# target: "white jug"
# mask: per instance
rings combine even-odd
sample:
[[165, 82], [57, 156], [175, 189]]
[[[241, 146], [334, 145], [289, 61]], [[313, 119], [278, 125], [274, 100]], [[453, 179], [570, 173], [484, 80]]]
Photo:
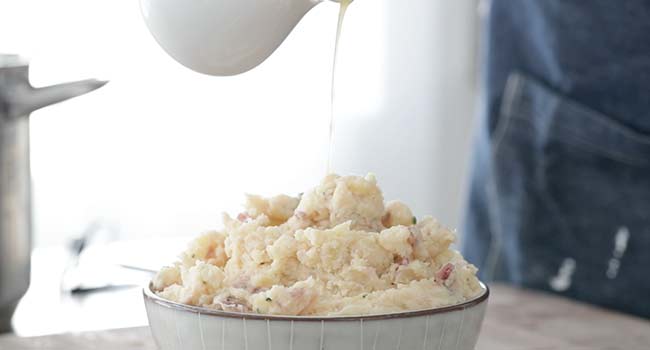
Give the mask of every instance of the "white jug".
[[150, 31], [164, 50], [180, 63], [193, 70], [204, 74], [224, 76], [242, 73], [256, 67], [274, 52], [306, 13], [316, 5], [326, 0], [140, 0], [143, 15]]

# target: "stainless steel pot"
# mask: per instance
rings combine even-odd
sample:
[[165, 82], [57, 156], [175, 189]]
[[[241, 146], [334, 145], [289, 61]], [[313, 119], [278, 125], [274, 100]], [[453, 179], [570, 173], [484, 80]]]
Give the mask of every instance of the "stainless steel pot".
[[28, 64], [17, 55], [0, 55], [0, 333], [9, 331], [11, 318], [18, 302], [29, 286], [31, 245], [31, 211], [29, 137], [29, 114], [35, 110], [74, 97], [79, 96], [103, 86], [105, 82], [94, 80], [88, 80], [34, 89], [28, 82]]

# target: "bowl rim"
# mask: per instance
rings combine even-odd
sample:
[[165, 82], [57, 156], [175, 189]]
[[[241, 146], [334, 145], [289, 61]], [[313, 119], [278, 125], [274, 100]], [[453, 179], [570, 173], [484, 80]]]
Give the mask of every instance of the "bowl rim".
[[406, 318], [439, 314], [468, 309], [484, 302], [489, 298], [490, 290], [488, 286], [482, 282], [479, 282], [484, 291], [481, 294], [465, 302], [448, 306], [426, 309], [380, 314], [358, 315], [324, 316], [295, 316], [232, 312], [219, 310], [203, 307], [183, 304], [165, 299], [155, 294], [152, 288], [151, 281], [148, 286], [143, 289], [143, 295], [145, 300], [167, 308], [206, 315], [252, 320], [296, 321], [338, 321], [381, 320], [399, 318]]

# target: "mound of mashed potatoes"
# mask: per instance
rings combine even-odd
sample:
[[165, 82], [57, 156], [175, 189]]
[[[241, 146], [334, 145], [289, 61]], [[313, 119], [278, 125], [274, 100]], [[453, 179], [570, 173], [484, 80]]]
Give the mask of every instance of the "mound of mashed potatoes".
[[159, 271], [152, 282], [154, 291], [161, 297], [176, 302], [228, 311], [280, 315], [363, 315], [417, 310], [452, 305], [472, 299], [483, 291], [476, 276], [477, 269], [450, 247], [456, 235], [429, 216], [417, 221], [406, 205], [398, 201], [385, 202], [373, 174], [365, 177], [329, 175], [315, 188], [298, 197], [282, 195], [270, 198], [248, 195], [244, 211], [235, 218], [223, 214], [224, 229], [205, 233], [194, 240], [176, 263]]

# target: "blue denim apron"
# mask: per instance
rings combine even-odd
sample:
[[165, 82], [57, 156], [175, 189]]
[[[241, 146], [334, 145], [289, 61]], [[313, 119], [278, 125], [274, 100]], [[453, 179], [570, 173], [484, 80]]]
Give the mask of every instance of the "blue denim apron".
[[470, 194], [467, 206], [462, 247], [466, 257], [480, 268], [481, 278], [549, 291], [584, 301], [650, 318], [650, 1], [640, 0], [613, 1], [609, 0], [492, 0], [486, 30], [484, 93], [480, 123], [475, 144]]

